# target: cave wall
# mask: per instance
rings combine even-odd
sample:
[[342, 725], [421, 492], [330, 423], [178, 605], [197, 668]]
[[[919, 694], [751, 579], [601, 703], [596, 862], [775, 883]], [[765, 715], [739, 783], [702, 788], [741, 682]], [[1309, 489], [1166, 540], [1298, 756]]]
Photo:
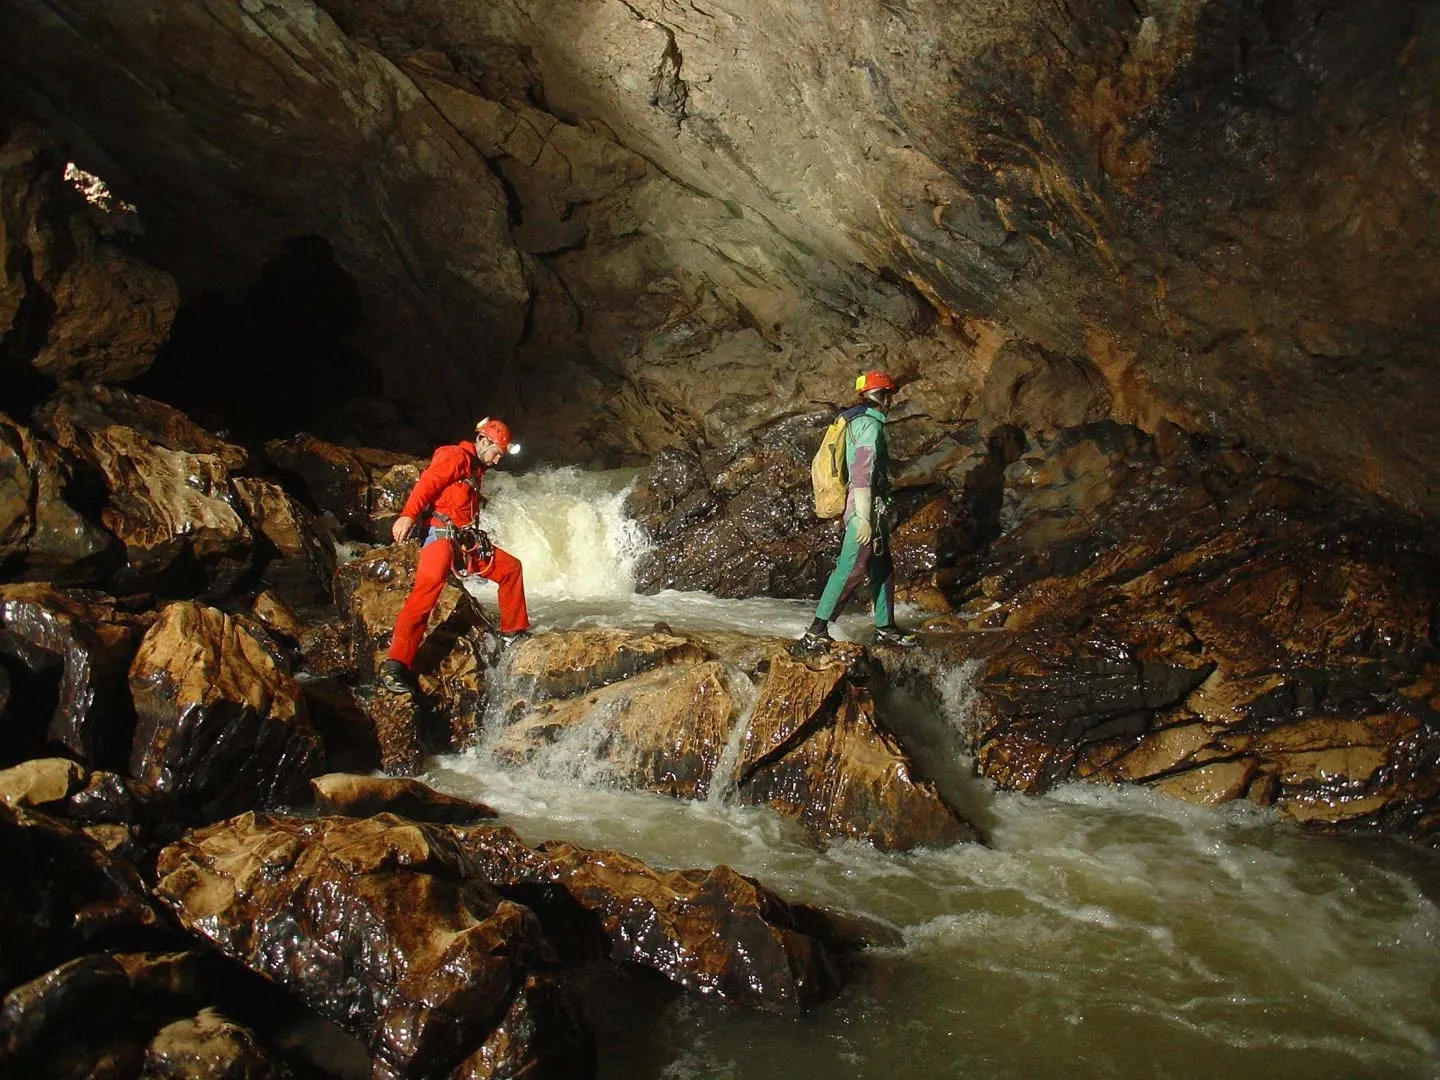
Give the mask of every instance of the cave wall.
[[1437, 258], [1436, 10], [1422, 3], [1186, 2], [979, 3], [972, 0], [684, 5], [663, 0], [242, 0], [111, 5], [75, 0], [11, 0], [0, 12], [5, 98], [69, 140], [77, 159], [142, 209], [157, 258], [187, 294], [248, 288], [289, 238], [317, 234], [354, 281], [365, 312], [352, 343], [380, 365], [383, 397], [403, 404], [405, 422], [440, 436], [479, 412], [504, 411], [535, 433], [526, 442], [547, 459], [609, 463], [677, 442], [723, 442], [780, 415], [842, 400], [854, 369], [883, 363], [907, 380], [906, 414], [939, 426], [971, 419], [1039, 427], [1104, 413], [1152, 430], [1164, 420], [1286, 457], [1329, 484], [1356, 486], [1428, 516], [1438, 511], [1436, 398]]

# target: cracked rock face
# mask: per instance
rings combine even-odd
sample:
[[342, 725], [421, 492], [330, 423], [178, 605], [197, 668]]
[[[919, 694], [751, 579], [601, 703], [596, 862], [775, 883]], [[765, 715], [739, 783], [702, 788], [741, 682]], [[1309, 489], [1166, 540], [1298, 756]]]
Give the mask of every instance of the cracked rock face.
[[1431, 209], [1440, 170], [1428, 88], [1435, 83], [1434, 12], [1397, 0], [1318, 16], [1310, 4], [1256, 8], [1233, 0], [1166, 5], [925, 0], [880, 8], [849, 1], [810, 10], [752, 0], [718, 8], [616, 0], [204, 3], [150, 1], [100, 8], [67, 0], [16, 0], [0, 16], [0, 40], [14, 42], [0, 94], [67, 132], [76, 154], [146, 212], [153, 243], [184, 292], [246, 289], [295, 237], [320, 236], [364, 311], [352, 341], [380, 363], [381, 385], [353, 391], [403, 402], [410, 422], [438, 435], [501, 408], [534, 429], [534, 452], [563, 461], [616, 462], [696, 440], [716, 446], [780, 415], [840, 403], [853, 370], [883, 363], [907, 380], [908, 409], [937, 426], [963, 421], [1069, 424], [1109, 417], [1154, 431], [1163, 420], [1288, 456], [1315, 474], [1432, 515], [1436, 511], [1433, 343], [1439, 281]]

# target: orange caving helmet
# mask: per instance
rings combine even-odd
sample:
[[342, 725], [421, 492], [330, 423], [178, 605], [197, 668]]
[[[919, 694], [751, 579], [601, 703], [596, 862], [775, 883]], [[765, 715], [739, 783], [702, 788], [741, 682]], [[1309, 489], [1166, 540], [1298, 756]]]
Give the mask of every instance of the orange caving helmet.
[[511, 434], [509, 428], [502, 420], [486, 417], [480, 420], [476, 426], [476, 437], [484, 437], [499, 447], [503, 453], [509, 453], [511, 446]]
[[871, 391], [878, 390], [896, 391], [897, 387], [892, 377], [886, 372], [872, 369], [857, 377], [855, 381], [855, 391], [862, 395]]

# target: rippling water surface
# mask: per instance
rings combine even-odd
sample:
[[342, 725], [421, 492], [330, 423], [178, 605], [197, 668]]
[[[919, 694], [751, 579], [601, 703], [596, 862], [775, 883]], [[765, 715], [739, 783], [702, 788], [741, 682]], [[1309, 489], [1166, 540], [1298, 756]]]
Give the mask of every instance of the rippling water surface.
[[[844, 993], [799, 1020], [752, 1012], [696, 995], [666, 995], [633, 1008], [590, 1009], [602, 1043], [602, 1076], [618, 1078], [975, 1078], [1258, 1078], [1440, 1078], [1440, 864], [1433, 855], [1397, 843], [1308, 837], [1275, 817], [1245, 807], [1211, 812], [1137, 789], [1074, 785], [1040, 797], [1018, 796], [973, 779], [960, 795], [990, 843], [893, 856], [848, 841], [817, 850], [794, 825], [765, 810], [614, 790], [578, 747], [564, 748], [519, 770], [498, 765], [482, 746], [474, 753], [433, 759], [427, 779], [438, 788], [486, 801], [528, 840], [560, 839], [623, 850], [664, 868], [730, 864], [788, 898], [867, 918], [889, 929], [893, 943], [871, 950]], [[809, 621], [811, 605], [772, 601], [727, 602], [694, 595], [635, 596], [629, 582], [638, 540], [619, 512], [623, 476], [565, 472], [502, 480], [494, 502], [496, 539], [523, 559], [537, 626], [615, 625], [732, 628], [794, 637]], [[948, 725], [965, 724], [964, 671], [938, 672]], [[842, 636], [863, 637], [867, 615], [842, 619]]]

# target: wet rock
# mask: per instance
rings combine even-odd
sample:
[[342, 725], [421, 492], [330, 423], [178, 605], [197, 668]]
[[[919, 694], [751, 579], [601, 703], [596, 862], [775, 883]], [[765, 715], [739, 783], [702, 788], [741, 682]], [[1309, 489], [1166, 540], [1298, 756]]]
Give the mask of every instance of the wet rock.
[[535, 700], [576, 695], [665, 666], [694, 662], [704, 657], [703, 651], [685, 638], [666, 633], [638, 635], [621, 630], [598, 629], [538, 635], [523, 640], [514, 651], [508, 666], [509, 676], [523, 682], [529, 695]]
[[251, 612], [261, 625], [274, 636], [296, 647], [306, 636], [306, 626], [294, 608], [281, 597], [266, 589], [256, 595], [251, 606]]
[[238, 502], [251, 529], [272, 550], [257, 552], [258, 574], [261, 580], [300, 603], [313, 602], [329, 595], [336, 564], [335, 546], [314, 516], [278, 484], [250, 477], [236, 477], [233, 483]]
[[35, 810], [0, 807], [0, 856], [12, 871], [0, 896], [0, 937], [7, 945], [0, 953], [0, 992], [37, 977], [76, 956], [111, 948], [169, 948], [177, 943], [165, 913], [153, 901], [144, 882], [128, 861], [114, 857], [76, 826]]
[[273, 1051], [259, 1043], [254, 1032], [211, 1010], [205, 1010], [191, 1017], [173, 1021], [158, 1031], [145, 1049], [142, 1066], [144, 1075], [201, 1080], [226, 1080], [231, 1077], [271, 1077], [282, 1080], [295, 1075]]
[[157, 792], [209, 820], [252, 807], [277, 807], [304, 800], [306, 780], [322, 770], [322, 744], [308, 720], [297, 683], [277, 662], [265, 633], [217, 610], [193, 603], [176, 603], [165, 607], [142, 641], [128, 675], [138, 718], [130, 774], [153, 785]]
[[33, 808], [74, 823], [137, 826], [148, 824], [159, 810], [155, 793], [148, 785], [114, 773], [89, 769], [81, 763], [65, 758], [31, 759], [0, 772], [0, 802], [12, 808]]
[[112, 598], [96, 592], [58, 589], [45, 583], [0, 585], [0, 651], [19, 658], [32, 672], [58, 667], [61, 671], [57, 696], [45, 735], [49, 744], [64, 748], [90, 765], [117, 768], [125, 762], [134, 715], [127, 680], [129, 664], [152, 617], [132, 615], [120, 609]]
[[[843, 937], [818, 911], [788, 904], [759, 883], [723, 865], [707, 870], [658, 871], [623, 853], [552, 842], [529, 848], [510, 830], [479, 826], [455, 831], [477, 871], [501, 890], [522, 889], [522, 897], [543, 886], [559, 886], [579, 908], [596, 918], [610, 958], [655, 969], [681, 986], [720, 996], [737, 1003], [775, 1011], [800, 1011], [835, 994], [842, 982]], [[538, 896], [532, 903], [558, 920], [565, 915]], [[554, 929], [558, 940], [574, 938], [576, 929]]]
[[72, 387], [51, 398], [37, 411], [36, 422], [63, 449], [91, 466], [105, 483], [105, 503], [99, 519], [124, 545], [125, 566], [113, 575], [115, 586], [124, 589], [162, 585], [171, 589], [202, 588], [220, 595], [230, 590], [249, 567], [253, 535], [237, 510], [229, 469], [244, 461], [244, 452], [209, 436], [174, 410], [136, 395], [90, 387]]
[[109, 552], [117, 546], [115, 537], [71, 503], [73, 499], [89, 504], [89, 485], [76, 477], [78, 462], [47, 440], [0, 413], [0, 565], [19, 579], [53, 579], [69, 583], [98, 582]]
[[[732, 786], [744, 802], [767, 805], [806, 824], [816, 837], [851, 836], [888, 848], [940, 845], [976, 838], [973, 830], [917, 775], [904, 750], [876, 724], [859, 647], [837, 647], [835, 662], [809, 665], [792, 662], [773, 641], [741, 635], [697, 634], [688, 637], [608, 631], [547, 632], [518, 645], [507, 672], [506, 725], [493, 751], [517, 763], [594, 772], [613, 782], [691, 799], [722, 797]], [[720, 774], [730, 744], [739, 738], [739, 759]]]
[[398, 515], [425, 463], [412, 457], [368, 448], [346, 449], [302, 432], [292, 437], [265, 444], [266, 457], [285, 475], [295, 478], [302, 493], [318, 511], [332, 514], [351, 539], [384, 544], [390, 541], [390, 525]]
[[991, 631], [942, 646], [976, 664], [973, 683], [982, 706], [973, 741], [980, 770], [1004, 785], [1037, 791], [1074, 776], [1145, 784], [1208, 805], [1244, 798], [1320, 828], [1388, 831], [1424, 839], [1433, 827], [1440, 726], [1433, 688], [1435, 665], [1433, 556], [1413, 523], [1317, 491], [1268, 463], [1172, 438], [1158, 448], [1138, 433], [1103, 425], [1065, 433], [1015, 463], [1006, 534], [984, 554], [954, 623]]
[[65, 801], [80, 786], [87, 774], [86, 768], [78, 762], [63, 758], [46, 758], [25, 762], [0, 772], [0, 802], [13, 810], [20, 807], [48, 809], [48, 804]]
[[309, 783], [315, 794], [316, 811], [320, 814], [367, 818], [385, 812], [416, 821], [466, 824], [497, 816], [497, 811], [483, 804], [441, 793], [417, 781], [406, 778], [384, 778], [351, 774], [332, 773], [312, 778]]
[[868, 673], [855, 667], [861, 659], [852, 651], [837, 647], [825, 661], [802, 664], [778, 653], [770, 658], [740, 749], [736, 789], [742, 801], [766, 806], [799, 820], [818, 838], [846, 836], [868, 842], [883, 850], [905, 850], [979, 840], [978, 832], [943, 801], [933, 784], [919, 776], [908, 754], [879, 721], [866, 684]]
[[838, 525], [813, 516], [809, 462], [829, 417], [808, 417], [805, 422], [783, 423], [706, 461], [673, 451], [658, 458], [644, 484], [634, 488], [626, 507], [656, 541], [636, 566], [637, 589], [644, 592], [674, 589], [705, 591], [721, 597], [818, 595], [830, 568], [821, 563], [838, 552], [840, 536]]
[[367, 690], [352, 685], [348, 676], [316, 677], [308, 672], [302, 672], [297, 678], [311, 722], [324, 741], [326, 766], [332, 770], [362, 773], [372, 772], [381, 768], [381, 753], [374, 722], [362, 707], [361, 699]]
[[[554, 957], [533, 914], [467, 874], [465, 859], [452, 836], [441, 829], [385, 815], [364, 819], [287, 819], [249, 814], [197, 831], [161, 854], [156, 892], [189, 930], [207, 938], [228, 956], [287, 988], [311, 1007], [367, 1039], [377, 1076], [446, 1075], [482, 1050], [523, 992], [538, 1003], [537, 980], [558, 987]], [[526, 1070], [532, 1061], [566, 1059], [583, 1077], [590, 1044], [574, 1012], [552, 1008], [544, 1013], [555, 1023], [528, 1029], [516, 1017], [490, 1048]]]
[[220, 1010], [254, 1013], [253, 1002], [266, 994], [209, 951], [193, 949], [183, 951], [95, 953], [75, 958], [7, 993], [0, 1011], [0, 1062], [18, 1075], [70, 1078], [160, 1076], [178, 1078], [271, 1077], [284, 1080], [306, 1074], [292, 1071], [281, 1054], [262, 1042], [255, 1031]]

